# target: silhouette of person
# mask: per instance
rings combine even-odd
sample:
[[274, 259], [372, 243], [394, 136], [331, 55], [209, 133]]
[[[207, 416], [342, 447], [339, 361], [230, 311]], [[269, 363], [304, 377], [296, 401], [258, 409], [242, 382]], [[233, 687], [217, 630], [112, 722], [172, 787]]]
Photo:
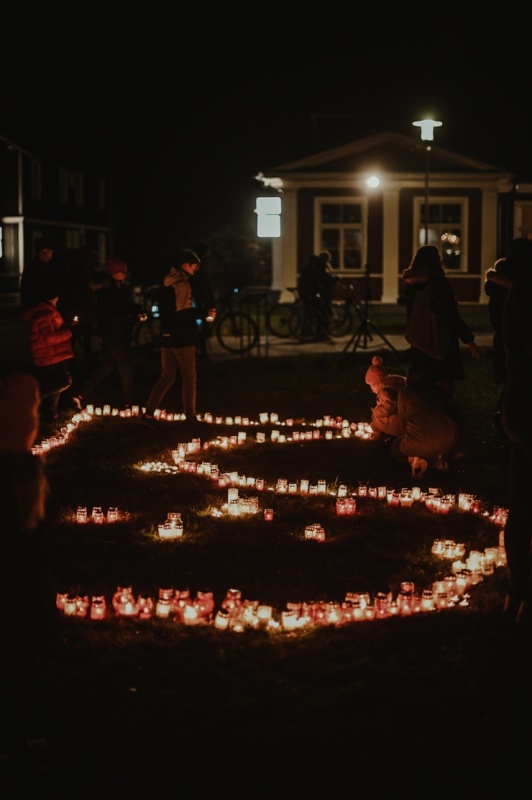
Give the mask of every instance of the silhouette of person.
[[57, 257], [53, 241], [48, 237], [42, 237], [36, 240], [34, 255], [23, 271], [21, 277], [19, 289], [21, 306], [25, 309], [35, 305], [45, 299], [44, 294], [48, 293], [50, 284], [58, 291], [59, 301], [57, 305], [63, 314], [63, 304], [66, 300], [65, 271], [64, 264]]
[[92, 399], [97, 387], [117, 370], [120, 378], [122, 397], [124, 406], [129, 407], [135, 403], [135, 367], [132, 346], [132, 330], [137, 321], [146, 317], [145, 313], [134, 301], [130, 285], [127, 281], [128, 268], [124, 261], [116, 257], [111, 257], [106, 264], [106, 271], [108, 279], [97, 292], [97, 322], [102, 351], [102, 360], [100, 366], [92, 373], [81, 387], [78, 396], [79, 403], [83, 406]]
[[[439, 312], [438, 316], [444, 329], [448, 344], [442, 359], [426, 352], [418, 346], [410, 346], [410, 361], [412, 366], [420, 367], [424, 374], [444, 388], [451, 396], [454, 391], [455, 381], [465, 377], [460, 349], [460, 341], [467, 346], [472, 356], [477, 359], [482, 356], [475, 342], [474, 335], [459, 313], [458, 306], [450, 282], [446, 276], [439, 250], [435, 245], [425, 245], [417, 250], [410, 266], [403, 271], [402, 278], [405, 288], [405, 295], [407, 322], [415, 322], [416, 308], [416, 295], [430, 284], [432, 291], [430, 303], [434, 310]], [[421, 338], [424, 331], [420, 331]]]
[[39, 408], [41, 399], [38, 380], [28, 372], [10, 372], [0, 380], [0, 462], [3, 477], [0, 486], [0, 506], [2, 510], [3, 548], [0, 570], [2, 591], [8, 604], [15, 603], [16, 611], [8, 606], [2, 620], [3, 653], [0, 662], [0, 750], [4, 762], [9, 759], [23, 769], [26, 757], [42, 756], [47, 744], [47, 722], [51, 717], [42, 676], [42, 662], [58, 641], [57, 615], [54, 592], [44, 548], [45, 526], [50, 489], [42, 458], [31, 452], [39, 431]]
[[532, 327], [530, 323], [530, 306], [532, 295], [532, 239], [518, 238], [511, 242], [506, 260], [505, 269], [510, 282], [504, 305], [502, 325], [506, 372], [501, 405], [503, 430], [509, 442], [508, 483], [508, 516], [505, 527], [504, 538], [508, 571], [508, 593], [505, 600], [504, 613], [509, 620], [529, 629], [532, 625], [531, 547], [532, 543], [532, 527], [530, 523], [530, 489], [532, 478], [532, 427], [528, 400], [529, 392], [529, 377], [532, 366]]
[[179, 370], [182, 382], [182, 397], [183, 409], [187, 422], [193, 425], [197, 422], [196, 403], [197, 380], [196, 363], [197, 331], [196, 311], [192, 302], [192, 290], [190, 279], [200, 267], [200, 259], [193, 250], [183, 250], [177, 254], [170, 269], [165, 274], [160, 291], [161, 357], [161, 373], [148, 398], [143, 421], [149, 424], [154, 418], [155, 412], [163, 398], [175, 381]]

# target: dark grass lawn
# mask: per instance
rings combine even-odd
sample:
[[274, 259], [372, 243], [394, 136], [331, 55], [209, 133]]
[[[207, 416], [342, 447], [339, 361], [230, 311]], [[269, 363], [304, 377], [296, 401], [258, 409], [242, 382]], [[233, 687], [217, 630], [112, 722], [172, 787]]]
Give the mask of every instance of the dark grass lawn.
[[[292, 635], [251, 629], [239, 635], [207, 626], [190, 628], [170, 620], [107, 619], [99, 623], [57, 615], [58, 638], [43, 667], [51, 708], [51, 766], [45, 773], [29, 772], [6, 779], [7, 791], [32, 780], [51, 797], [141, 797], [166, 792], [202, 796], [208, 791], [323, 797], [407, 794], [411, 797], [467, 797], [474, 791], [489, 797], [517, 797], [528, 766], [525, 744], [530, 715], [530, 641], [504, 626], [500, 615], [505, 589], [505, 568], [499, 568], [471, 591], [471, 606], [408, 617], [313, 628]], [[179, 423], [161, 423], [154, 431], [127, 419], [104, 418], [79, 425], [67, 444], [46, 456], [54, 496], [47, 550], [57, 591], [112, 594], [118, 584], [153, 593], [161, 586], [213, 591], [217, 607], [229, 587], [241, 588], [243, 597], [282, 609], [287, 602], [342, 601], [347, 591], [396, 591], [402, 579], [430, 585], [447, 568], [429, 552], [434, 538], [466, 541], [468, 550], [496, 545], [499, 531], [484, 515], [453, 511], [440, 517], [421, 506], [397, 510], [371, 498], [359, 498], [356, 517], [339, 520], [330, 497], [295, 498], [273, 494], [266, 499], [275, 512], [274, 521], [213, 519], [207, 511], [221, 503], [223, 492], [196, 475], [154, 475], [137, 469], [145, 461], [167, 459], [183, 435]], [[303, 428], [326, 415], [357, 421], [369, 421], [372, 396], [363, 378], [373, 353], [358, 352], [340, 366], [337, 356], [199, 363], [199, 412], [258, 419], [260, 412], [274, 412]], [[352, 439], [259, 445], [250, 440], [236, 448], [206, 452], [221, 469], [266, 479], [326, 479], [327, 485], [412, 487], [409, 469], [391, 459], [388, 442]], [[453, 464], [449, 472], [425, 475], [422, 490], [437, 487], [445, 494], [472, 493], [487, 513], [506, 502], [506, 448], [490, 419], [496, 404], [489, 349], [481, 362], [466, 360], [467, 377], [456, 391], [471, 425], [471, 449], [466, 458]], [[76, 526], [71, 517], [78, 505], [116, 505], [129, 516], [115, 526]], [[156, 528], [170, 510], [182, 511], [186, 534], [179, 542], [160, 542]], [[139, 401], [144, 400], [158, 373], [158, 363], [138, 362]], [[301, 532], [308, 522], [321, 522], [328, 533], [324, 543], [305, 540]], [[404, 356], [384, 353], [386, 368], [405, 374]], [[119, 403], [118, 385], [112, 380], [101, 392], [101, 402]], [[228, 431], [225, 423], [202, 426], [202, 441]], [[181, 410], [176, 386], [164, 401], [169, 412]]]

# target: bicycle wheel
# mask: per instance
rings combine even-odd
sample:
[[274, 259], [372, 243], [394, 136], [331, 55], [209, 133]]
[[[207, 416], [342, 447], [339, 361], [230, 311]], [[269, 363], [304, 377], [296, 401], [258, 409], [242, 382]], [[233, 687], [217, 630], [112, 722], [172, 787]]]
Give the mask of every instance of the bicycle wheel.
[[331, 335], [339, 337], [347, 335], [351, 333], [353, 329], [354, 321], [353, 317], [349, 309], [345, 303], [333, 303], [332, 308], [331, 331]]
[[259, 331], [257, 323], [248, 315], [239, 311], [235, 311], [223, 315], [217, 320], [216, 329], [216, 334], [219, 344], [225, 349], [230, 352], [240, 354], [248, 352], [256, 345], [259, 335]]
[[269, 332], [273, 335], [280, 338], [289, 338], [295, 335], [294, 327], [295, 327], [293, 319], [294, 315], [294, 303], [286, 302], [278, 302], [269, 308], [267, 318], [267, 324]]

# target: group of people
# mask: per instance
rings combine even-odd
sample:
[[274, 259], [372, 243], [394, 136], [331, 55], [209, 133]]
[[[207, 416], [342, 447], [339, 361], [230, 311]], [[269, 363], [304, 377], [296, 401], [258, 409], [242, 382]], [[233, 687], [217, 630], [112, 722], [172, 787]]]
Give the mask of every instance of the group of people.
[[[459, 345], [466, 345], [474, 358], [481, 357], [473, 334], [461, 317], [438, 250], [434, 245], [419, 247], [410, 266], [403, 273], [407, 314], [406, 337], [410, 344], [410, 367], [406, 385], [397, 391], [392, 450], [397, 457], [407, 457], [414, 470], [431, 466], [445, 468], [445, 461], [460, 452], [467, 437], [463, 416], [453, 400], [455, 382], [465, 377]], [[511, 622], [527, 629], [532, 625], [532, 529], [529, 518], [529, 487], [532, 480], [532, 429], [528, 404], [528, 376], [532, 361], [532, 327], [530, 323], [530, 299], [532, 292], [532, 238], [518, 237], [511, 241], [506, 256], [497, 260], [485, 273], [485, 288], [493, 330], [493, 375], [496, 386], [500, 388], [499, 405], [495, 412], [508, 447], [508, 514], [504, 535], [509, 584], [503, 613]]]
[[467, 428], [464, 416], [454, 397], [455, 382], [465, 376], [460, 348], [463, 343], [475, 359], [481, 356], [474, 335], [461, 316], [438, 249], [433, 244], [418, 248], [409, 267], [404, 270], [402, 277], [405, 293], [407, 324], [405, 336], [410, 344], [410, 365], [407, 376], [388, 375], [382, 365], [382, 359], [376, 356], [366, 374], [366, 380], [375, 395], [376, 402], [372, 409], [372, 426], [375, 431], [393, 439], [391, 453], [397, 460], [410, 463], [413, 476], [420, 477], [429, 469], [448, 470], [449, 460], [461, 457], [467, 448]]
[[[125, 261], [115, 256], [107, 260], [103, 273], [99, 269], [97, 252], [83, 247], [68, 270], [57, 257], [52, 241], [42, 238], [36, 242], [35, 254], [21, 276], [20, 297], [24, 320], [28, 323], [29, 339], [35, 375], [39, 383], [41, 399], [40, 416], [43, 425], [53, 425], [59, 416], [59, 404], [62, 396], [71, 408], [80, 410], [93, 400], [97, 388], [115, 372], [119, 375], [124, 408], [139, 402], [136, 389], [134, 352], [132, 348], [132, 332], [136, 322], [146, 320], [146, 311], [134, 299]], [[180, 373], [182, 384], [183, 411], [189, 421], [196, 421], [196, 356], [205, 356], [205, 340], [197, 319], [213, 321], [217, 313], [208, 274], [200, 269], [201, 258], [195, 250], [182, 250], [172, 259], [159, 288], [159, 302], [161, 333], [161, 375], [147, 401], [146, 422], [153, 418], [153, 413]], [[77, 369], [76, 340], [82, 345], [85, 370]], [[95, 333], [99, 336], [101, 351], [97, 361], [92, 345]], [[197, 246], [205, 258], [208, 254], [208, 246], [201, 244]]]

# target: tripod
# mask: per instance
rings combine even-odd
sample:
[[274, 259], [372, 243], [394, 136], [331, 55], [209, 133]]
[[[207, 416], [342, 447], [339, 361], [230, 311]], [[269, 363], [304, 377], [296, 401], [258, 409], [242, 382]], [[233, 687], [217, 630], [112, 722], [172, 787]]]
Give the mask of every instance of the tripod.
[[342, 355], [346, 354], [348, 350], [352, 347], [355, 353], [358, 347], [364, 349], [368, 349], [368, 340], [373, 342], [373, 336], [372, 331], [381, 339], [384, 344], [394, 352], [397, 352], [395, 348], [374, 323], [370, 320], [369, 315], [370, 286], [369, 281], [370, 273], [368, 264], [365, 265], [365, 287], [364, 306], [362, 307], [359, 303], [355, 303], [355, 309], [360, 320], [360, 325], [343, 349]]

